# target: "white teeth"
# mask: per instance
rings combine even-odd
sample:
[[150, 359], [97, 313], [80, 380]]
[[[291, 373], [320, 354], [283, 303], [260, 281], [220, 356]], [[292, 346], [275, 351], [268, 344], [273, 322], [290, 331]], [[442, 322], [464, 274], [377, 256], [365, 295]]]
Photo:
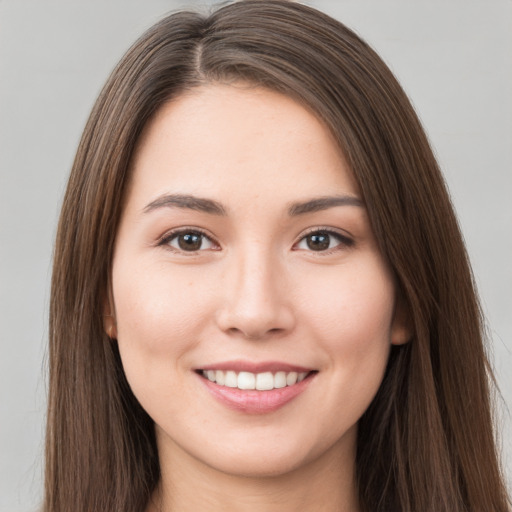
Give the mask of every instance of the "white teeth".
[[240, 372], [238, 376], [238, 387], [239, 389], [250, 390], [255, 389], [256, 382], [256, 378], [254, 374], [253, 373], [245, 372]]
[[217, 370], [215, 373], [215, 381], [220, 385], [225, 385], [225, 374], [223, 371]]
[[290, 386], [296, 383], [298, 375], [297, 372], [291, 372], [287, 374], [286, 378], [286, 382], [288, 386]]
[[286, 387], [287, 384], [286, 379], [286, 373], [282, 371], [281, 372], [277, 372], [274, 377], [274, 387], [277, 388], [281, 388]]
[[307, 372], [303, 372], [298, 374], [297, 382], [301, 382], [307, 375]]
[[256, 389], [259, 390], [270, 390], [274, 388], [274, 377], [272, 373], [270, 372], [264, 372], [266, 373], [261, 373], [257, 374], [256, 379]]
[[225, 381], [224, 385], [228, 387], [238, 387], [237, 376], [237, 374], [233, 371], [227, 371], [225, 374]]
[[262, 391], [283, 388], [287, 386], [291, 386], [305, 379], [309, 372], [289, 372], [279, 371], [274, 374], [271, 372], [265, 372], [256, 374], [249, 372], [243, 372], [237, 373], [233, 371], [212, 370], [202, 371], [203, 376], [212, 382], [215, 382], [220, 385], [245, 390], [258, 390]]

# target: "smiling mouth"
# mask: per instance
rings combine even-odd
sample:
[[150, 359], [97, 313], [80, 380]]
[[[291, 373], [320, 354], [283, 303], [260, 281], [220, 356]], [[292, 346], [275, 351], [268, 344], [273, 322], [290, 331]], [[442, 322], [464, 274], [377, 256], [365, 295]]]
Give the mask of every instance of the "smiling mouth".
[[197, 370], [200, 375], [211, 382], [223, 387], [232, 388], [237, 388], [241, 390], [248, 390], [267, 391], [289, 387], [301, 382], [309, 377], [317, 371], [301, 372], [292, 371], [288, 372], [283, 371], [254, 373], [245, 371], [236, 372], [231, 370], [226, 371], [210, 369], [208, 370]]
[[250, 414], [264, 414], [276, 411], [305, 392], [319, 371], [280, 362], [270, 362], [254, 363], [246, 361], [230, 361], [232, 362], [219, 363], [197, 369], [195, 372], [204, 384], [206, 389], [222, 404], [239, 413]]

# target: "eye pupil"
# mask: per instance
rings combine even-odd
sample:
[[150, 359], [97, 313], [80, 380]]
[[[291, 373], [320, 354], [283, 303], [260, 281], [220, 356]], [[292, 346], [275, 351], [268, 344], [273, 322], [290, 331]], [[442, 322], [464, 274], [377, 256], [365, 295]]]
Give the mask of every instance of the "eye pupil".
[[182, 234], [178, 236], [178, 244], [181, 249], [187, 251], [195, 251], [200, 249], [202, 244], [202, 235], [197, 233], [185, 233], [187, 234]]
[[307, 237], [307, 244], [308, 248], [314, 251], [321, 251], [329, 248], [330, 242], [330, 237], [328, 233], [322, 232], [317, 232], [319, 233], [312, 234]]

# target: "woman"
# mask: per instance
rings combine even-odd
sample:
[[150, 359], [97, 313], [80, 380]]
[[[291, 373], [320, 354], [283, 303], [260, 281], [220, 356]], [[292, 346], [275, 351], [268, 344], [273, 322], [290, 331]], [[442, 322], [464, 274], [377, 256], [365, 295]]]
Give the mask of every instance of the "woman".
[[56, 243], [50, 323], [50, 374], [45, 511], [213, 510], [507, 511], [509, 506], [494, 447], [488, 384], [489, 371], [482, 340], [481, 317], [462, 240], [444, 184], [424, 133], [402, 89], [377, 55], [345, 26], [314, 10], [292, 2], [247, 0], [223, 7], [207, 18], [190, 12], [172, 15], [151, 28], [126, 54], [105, 86], [87, 124], [68, 185]]

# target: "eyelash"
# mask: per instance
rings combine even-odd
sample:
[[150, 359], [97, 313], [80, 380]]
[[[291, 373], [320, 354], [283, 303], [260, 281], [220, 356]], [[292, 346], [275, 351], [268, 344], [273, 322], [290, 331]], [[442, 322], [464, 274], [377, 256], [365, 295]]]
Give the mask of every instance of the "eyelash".
[[[194, 227], [189, 228], [185, 227], [168, 232], [161, 237], [157, 242], [157, 246], [167, 246], [167, 248], [177, 253], [188, 253], [192, 255], [205, 250], [219, 250], [220, 246], [211, 236], [201, 229]], [[351, 248], [355, 243], [353, 239], [331, 228], [323, 227], [315, 227], [300, 236], [297, 242], [293, 246], [292, 250], [304, 250], [321, 255], [327, 255], [340, 249], [340, 246], [347, 248]], [[215, 247], [214, 248], [190, 250], [171, 246], [171, 242], [178, 239], [179, 235], [193, 235], [201, 237], [201, 246], [206, 239]], [[325, 250], [303, 249], [297, 246], [313, 235], [326, 235], [329, 239], [328, 244], [330, 245], [331, 241], [330, 238], [335, 238], [339, 243], [333, 247], [329, 247]]]
[[169, 244], [175, 239], [179, 239], [177, 238], [181, 235], [197, 235], [201, 237], [201, 243], [205, 240], [207, 240], [213, 245], [217, 247], [209, 250], [218, 250], [219, 244], [208, 234], [204, 231], [195, 227], [191, 228], [184, 227], [168, 232], [161, 237], [158, 241], [157, 246], [167, 246], [169, 249], [178, 253], [185, 253], [196, 254], [205, 249], [201, 249], [189, 251], [182, 249], [173, 247]]
[[295, 250], [302, 250], [297, 246], [309, 237], [313, 235], [326, 235], [331, 238], [335, 238], [339, 242], [336, 246], [322, 250], [316, 251], [311, 249], [307, 252], [316, 253], [321, 256], [331, 254], [343, 248], [347, 249], [352, 247], [355, 245], [355, 241], [347, 235], [328, 227], [315, 227], [302, 234], [297, 242], [293, 246]]

